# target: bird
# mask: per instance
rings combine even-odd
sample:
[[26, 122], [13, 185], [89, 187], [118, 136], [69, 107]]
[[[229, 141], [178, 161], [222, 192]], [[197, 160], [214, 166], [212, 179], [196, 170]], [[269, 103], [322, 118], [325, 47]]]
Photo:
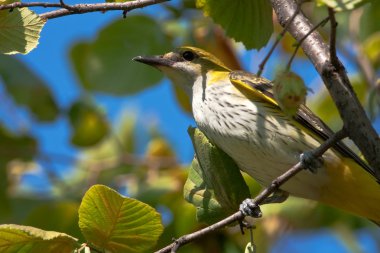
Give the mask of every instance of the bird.
[[[245, 71], [229, 69], [225, 64], [212, 54], [199, 48], [188, 46], [183, 46], [165, 54], [156, 56], [137, 56], [132, 60], [152, 66], [163, 72], [174, 84], [182, 88], [188, 95], [191, 101], [193, 117], [197, 126], [207, 137], [214, 144], [230, 156], [236, 163], [241, 171], [244, 171], [264, 187], [269, 186], [273, 180], [285, 172], [299, 161], [301, 155], [318, 147], [334, 133], [331, 129], [305, 105], [301, 105], [296, 114], [291, 117], [281, 110], [273, 95], [273, 86], [272, 82], [264, 78]], [[294, 176], [279, 188], [283, 192], [297, 197], [314, 200], [338, 208], [380, 224], [380, 184], [375, 176], [374, 170], [363, 160], [342, 142], [338, 142], [320, 157], [320, 164], [316, 170], [303, 170]]]

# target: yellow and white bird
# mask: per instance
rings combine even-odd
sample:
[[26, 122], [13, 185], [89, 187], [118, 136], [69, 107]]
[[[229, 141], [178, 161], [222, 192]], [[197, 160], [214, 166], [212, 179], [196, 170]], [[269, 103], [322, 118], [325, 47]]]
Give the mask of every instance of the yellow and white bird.
[[[191, 98], [193, 114], [198, 127], [212, 142], [228, 154], [238, 165], [241, 170], [247, 173], [264, 186], [268, 186], [273, 180], [298, 162], [301, 154], [316, 148], [332, 134], [331, 130], [305, 106], [301, 106], [296, 116], [290, 117], [282, 111], [272, 96], [272, 83], [265, 79], [243, 71], [232, 71], [214, 56], [203, 50], [192, 47], [181, 47], [172, 52], [159, 56], [137, 56], [134, 60], [156, 67], [167, 75], [175, 85], [182, 87]], [[321, 167], [314, 173], [308, 170], [302, 171], [285, 183], [280, 189], [295, 196], [319, 201], [380, 223], [380, 184], [376, 180], [373, 170], [347, 147], [340, 142], [323, 155]]]

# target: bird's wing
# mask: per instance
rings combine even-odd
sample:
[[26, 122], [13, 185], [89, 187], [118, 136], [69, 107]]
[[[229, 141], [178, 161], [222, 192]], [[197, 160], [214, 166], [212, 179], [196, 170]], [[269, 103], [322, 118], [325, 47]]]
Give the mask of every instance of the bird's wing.
[[[230, 74], [230, 80], [233, 85], [240, 90], [242, 90], [254, 97], [277, 107], [281, 110], [274, 98], [272, 90], [274, 85], [269, 80], [244, 71], [232, 71]], [[297, 113], [293, 118], [296, 121], [323, 140], [326, 140], [333, 135], [333, 131], [318, 117], [307, 107], [305, 105], [301, 105]], [[349, 148], [341, 142], [339, 142], [332, 147], [343, 156], [352, 158], [367, 171], [376, 178], [373, 169], [365, 162], [360, 158]]]

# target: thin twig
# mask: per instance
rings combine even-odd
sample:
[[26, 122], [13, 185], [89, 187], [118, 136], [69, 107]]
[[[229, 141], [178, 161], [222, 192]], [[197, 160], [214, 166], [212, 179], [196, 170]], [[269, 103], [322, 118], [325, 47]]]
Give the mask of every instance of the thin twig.
[[34, 7], [53, 8], [62, 8], [62, 4], [60, 3], [56, 3], [38, 2], [16, 2], [12, 3], [3, 5], [0, 5], [0, 10], [11, 9], [27, 7]]
[[60, 3], [62, 7], [68, 10], [73, 11], [76, 9], [72, 7], [73, 6], [68, 5], [62, 0], [60, 0]]
[[332, 8], [328, 8], [328, 12], [330, 21], [330, 48], [329, 46], [330, 54], [330, 60], [333, 66], [337, 66], [340, 64], [337, 56], [336, 49], [336, 29], [338, 24], [337, 23], [335, 18], [335, 14], [333, 9]]
[[296, 47], [290, 59], [287, 64], [286, 69], [286, 70], [290, 70], [291, 65], [300, 47], [305, 39], [319, 27], [325, 25], [329, 19], [329, 17], [327, 17], [321, 21], [312, 28], [309, 32], [305, 34], [303, 38], [299, 40], [299, 41], [296, 45]]
[[58, 3], [32, 2], [29, 3], [19, 2], [4, 5], [0, 5], [0, 10], [9, 9], [28, 7], [42, 7], [46, 8], [48, 7], [61, 8], [61, 9], [48, 12], [40, 14], [39, 16], [44, 19], [51, 19], [69, 15], [86, 13], [93, 12], [104, 12], [110, 10], [116, 10], [129, 11], [133, 9], [140, 8], [168, 1], [171, 0], [137, 0], [119, 3], [118, 2], [110, 3], [81, 4], [69, 5], [65, 4], [62, 0]]
[[[204, 235], [212, 232], [222, 228], [237, 221], [244, 219], [244, 214], [240, 211], [237, 212], [218, 222], [200, 230], [190, 234], [182, 236], [176, 240], [171, 244], [155, 252], [160, 253], [175, 252], [180, 247], [186, 244], [204, 236]], [[305, 167], [303, 162], [299, 162], [283, 174], [272, 181], [272, 183], [256, 196], [252, 201], [252, 203], [258, 205], [260, 204], [283, 184], [299, 172]], [[331, 147], [339, 141], [347, 136], [346, 130], [342, 129], [333, 135], [323, 143], [319, 147], [312, 151], [311, 150], [311, 155], [315, 157], [319, 157]]]
[[129, 11], [133, 9], [140, 8], [168, 1], [170, 0], [136, 0], [134, 1], [125, 2], [119, 3], [108, 3], [86, 4], [80, 4], [72, 5], [70, 10], [66, 9], [62, 9], [49, 12], [40, 15], [41, 18], [47, 19], [51, 19], [74, 14], [79, 14], [93, 12], [104, 12], [108, 10], [116, 10]]
[[259, 65], [259, 69], [257, 73], [257, 76], [261, 76], [262, 73], [264, 69], [266, 63], [269, 59], [273, 52], [276, 47], [285, 34], [288, 28], [293, 21], [297, 14], [299, 13], [300, 9], [300, 4], [298, 4], [298, 6], [296, 10], [287, 23], [281, 32], [277, 37], [271, 48], [268, 53], [263, 60]]

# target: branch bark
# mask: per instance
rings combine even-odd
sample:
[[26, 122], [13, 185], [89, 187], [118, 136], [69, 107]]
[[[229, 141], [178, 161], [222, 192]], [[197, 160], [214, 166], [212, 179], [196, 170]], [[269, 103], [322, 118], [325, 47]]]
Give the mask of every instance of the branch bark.
[[26, 3], [22, 2], [16, 2], [9, 4], [4, 5], [0, 5], [0, 10], [28, 7], [41, 7], [46, 8], [51, 7], [60, 9], [40, 14], [39, 16], [44, 19], [51, 19], [69, 15], [86, 13], [93, 12], [104, 12], [110, 10], [121, 10], [127, 12], [134, 9], [146, 7], [147, 6], [169, 1], [170, 0], [136, 0], [132, 1], [119, 3], [107, 3], [85, 4], [66, 5], [61, 0], [60, 3], [33, 2]]
[[[352, 88], [344, 67], [339, 61], [334, 65], [330, 58], [329, 46], [323, 40], [320, 34], [316, 30], [311, 35], [306, 38], [301, 45], [305, 53], [311, 61], [322, 78], [336, 105], [346, 128], [349, 136], [359, 148], [368, 162], [372, 167], [373, 173], [380, 182], [380, 138], [372, 126], [371, 123]], [[288, 20], [297, 9], [297, 3], [293, 0], [270, 0], [273, 8], [281, 25], [285, 26]], [[307, 32], [311, 30], [313, 26], [301, 11], [288, 28], [291, 35], [298, 41], [302, 39]]]

